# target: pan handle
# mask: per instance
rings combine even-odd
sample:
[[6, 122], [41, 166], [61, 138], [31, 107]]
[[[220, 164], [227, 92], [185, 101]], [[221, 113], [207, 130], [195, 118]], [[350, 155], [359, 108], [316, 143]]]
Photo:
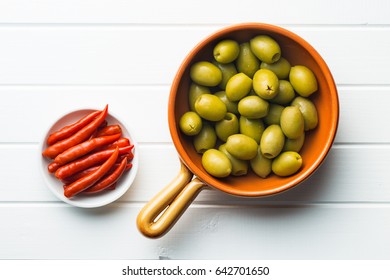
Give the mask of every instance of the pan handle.
[[181, 160], [181, 168], [179, 174], [164, 188], [151, 199], [143, 208], [138, 215], [137, 220], [137, 226], [141, 233], [150, 238], [157, 238], [168, 232], [178, 219], [185, 211], [198, 194], [206, 185], [197, 178], [192, 179], [193, 175]]

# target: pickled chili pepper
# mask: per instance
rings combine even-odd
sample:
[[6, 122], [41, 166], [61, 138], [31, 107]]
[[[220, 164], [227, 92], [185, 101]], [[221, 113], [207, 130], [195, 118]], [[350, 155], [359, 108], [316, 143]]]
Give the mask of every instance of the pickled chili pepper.
[[78, 131], [89, 123], [97, 116], [102, 112], [100, 111], [95, 111], [91, 113], [78, 120], [78, 121], [72, 124], [66, 126], [57, 131], [52, 133], [48, 138], [46, 143], [50, 146], [59, 141], [67, 138]]
[[[101, 166], [99, 165], [95, 166], [93, 166], [81, 171], [74, 174], [61, 180], [64, 184], [69, 184], [87, 175], [96, 170]], [[117, 162], [114, 165], [112, 169], [107, 174], [113, 173], [111, 172], [118, 167], [123, 158], [127, 156], [121, 157], [123, 156], [118, 156]], [[126, 166], [125, 171], [130, 170], [132, 167], [132, 163], [130, 162], [126, 164]], [[119, 159], [119, 163], [118, 161]]]
[[103, 128], [98, 130], [96, 136], [96, 137], [103, 136], [111, 135], [115, 134], [122, 133], [122, 129], [121, 129], [120, 125], [109, 125]]
[[123, 137], [119, 138], [119, 139], [112, 143], [97, 149], [97, 150], [101, 150], [115, 148], [116, 146], [121, 147], [130, 146], [130, 140], [127, 138]]
[[82, 142], [88, 138], [104, 121], [108, 113], [108, 104], [105, 107], [97, 117], [85, 126], [78, 131], [67, 138], [57, 142], [46, 149], [42, 154], [44, 156], [52, 159], [64, 151]]
[[85, 141], [70, 148], [66, 150], [60, 154], [55, 157], [54, 162], [56, 162], [61, 165], [63, 165], [88, 153], [94, 150], [95, 149], [111, 143], [119, 139], [121, 135], [122, 134], [114, 134], [116, 135], [111, 135], [98, 137]]
[[119, 166], [110, 174], [107, 175], [103, 177], [93, 185], [82, 192], [86, 193], [96, 193], [102, 191], [118, 181], [120, 177], [121, 177], [125, 170], [127, 162], [127, 158], [124, 158], [121, 162]]
[[[105, 145], [99, 148], [96, 148], [95, 151], [100, 151], [104, 150], [111, 149], [115, 148], [117, 146], [121, 148], [121, 147], [125, 147], [130, 146], [130, 142], [128, 138], [121, 138], [108, 145]], [[54, 161], [48, 165], [48, 169], [49, 173], [53, 173], [57, 171], [58, 168], [62, 166], [63, 165], [58, 163]]]
[[97, 133], [98, 130], [96, 130], [89, 136], [88, 140], [92, 139], [96, 137]]
[[[93, 166], [99, 165], [109, 158], [115, 150], [115, 148], [111, 148], [113, 149], [109, 149], [92, 153], [93, 154], [86, 155], [69, 163], [59, 167], [55, 173], [55, 176], [59, 179], [63, 179], [73, 175], [81, 171]], [[134, 146], [129, 146], [125, 147], [119, 147], [119, 155], [129, 154], [129, 157], [131, 158], [134, 156], [131, 152]]]
[[59, 167], [60, 167], [62, 166], [58, 163], [53, 161], [54, 162], [52, 162], [48, 165], [48, 169], [49, 173], [53, 173], [57, 171]]
[[68, 198], [70, 198], [86, 189], [90, 187], [100, 180], [111, 168], [115, 163], [119, 154], [119, 148], [117, 147], [110, 157], [95, 171], [88, 175], [79, 179], [76, 181], [65, 187], [64, 191], [64, 195]]
[[101, 166], [99, 165], [95, 166], [93, 166], [81, 171], [74, 174], [61, 180], [64, 184], [66, 184], [65, 186], [72, 183], [77, 180], [95, 171]]

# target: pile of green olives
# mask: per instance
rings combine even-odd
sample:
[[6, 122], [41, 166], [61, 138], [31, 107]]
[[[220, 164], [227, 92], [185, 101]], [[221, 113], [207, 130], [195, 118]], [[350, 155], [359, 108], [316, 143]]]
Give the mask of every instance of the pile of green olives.
[[189, 90], [189, 110], [182, 115], [179, 122], [180, 131], [193, 139], [194, 148], [202, 157], [202, 165], [209, 174], [219, 178], [246, 175], [250, 169], [262, 179], [272, 174], [285, 177], [296, 173], [301, 169], [303, 162], [299, 153], [305, 141], [305, 132], [316, 128], [318, 124], [318, 115], [316, 107], [309, 97], [318, 90], [317, 80], [312, 70], [303, 65], [292, 66], [288, 60], [282, 56], [282, 51], [278, 42], [268, 35], [258, 35], [245, 42], [223, 39], [214, 46], [212, 61], [199, 61], [192, 64], [190, 70], [191, 84]]

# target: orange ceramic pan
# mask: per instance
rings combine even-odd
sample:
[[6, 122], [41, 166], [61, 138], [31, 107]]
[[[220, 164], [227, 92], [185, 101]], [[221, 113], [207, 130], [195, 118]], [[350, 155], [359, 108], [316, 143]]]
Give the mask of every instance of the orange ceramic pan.
[[[138, 216], [137, 223], [139, 230], [147, 237], [158, 237], [166, 233], [202, 189], [207, 186], [232, 195], [246, 197], [259, 197], [277, 194], [292, 188], [306, 179], [319, 167], [326, 157], [334, 141], [337, 129], [339, 116], [339, 104], [337, 90], [333, 77], [326, 63], [317, 51], [306, 41], [292, 32], [277, 26], [260, 23], [241, 23], [224, 28], [212, 34], [196, 45], [183, 61], [174, 79], [169, 96], [168, 113], [169, 127], [172, 139], [181, 161], [181, 169], [177, 177], [167, 186], [158, 193], [141, 211]], [[303, 159], [303, 166], [299, 172], [289, 177], [279, 177], [273, 174], [264, 179], [250, 172], [245, 176], [223, 178], [219, 179], [211, 176], [203, 168], [201, 162], [201, 155], [196, 152], [193, 146], [191, 138], [181, 133], [178, 126], [179, 120], [183, 113], [189, 110], [188, 95], [190, 83], [189, 68], [193, 63], [203, 60], [212, 61], [213, 48], [221, 39], [234, 39], [241, 43], [259, 34], [271, 35], [281, 46], [282, 54], [292, 65], [304, 65], [308, 67], [315, 73], [318, 83], [318, 91], [310, 97], [316, 106], [318, 111], [319, 123], [316, 129], [306, 133], [304, 146], [300, 152]]]

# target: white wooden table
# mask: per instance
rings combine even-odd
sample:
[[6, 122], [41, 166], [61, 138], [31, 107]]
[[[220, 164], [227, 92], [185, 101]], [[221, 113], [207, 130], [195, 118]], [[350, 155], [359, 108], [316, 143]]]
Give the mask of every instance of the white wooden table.
[[[319, 2], [300, 0], [250, 1], [217, 1], [202, 0], [192, 1], [128, 1], [118, 0], [56, 1], [0, 0], [0, 259], [267, 259], [390, 259], [390, 130], [389, 126], [390, 82], [390, 2], [377, 0], [340, 1], [332, 0]], [[324, 164], [311, 178], [295, 189], [273, 197], [250, 199], [232, 197], [215, 190], [203, 191], [169, 233], [160, 239], [147, 239], [137, 231], [135, 220], [138, 213], [145, 203], [173, 178], [179, 170], [179, 160], [171, 140], [167, 123], [167, 104], [170, 85], [180, 63], [193, 46], [209, 34], [225, 26], [241, 22], [264, 22], [279, 25], [296, 33], [312, 44], [328, 63], [338, 86], [341, 114], [336, 141]], [[101, 108], [106, 104], [128, 124], [139, 144], [140, 166], [136, 179], [130, 190], [118, 201], [102, 208], [84, 209], [68, 205], [57, 199], [46, 186], [39, 170], [40, 152], [38, 145], [48, 125], [65, 113], [75, 108]]]

